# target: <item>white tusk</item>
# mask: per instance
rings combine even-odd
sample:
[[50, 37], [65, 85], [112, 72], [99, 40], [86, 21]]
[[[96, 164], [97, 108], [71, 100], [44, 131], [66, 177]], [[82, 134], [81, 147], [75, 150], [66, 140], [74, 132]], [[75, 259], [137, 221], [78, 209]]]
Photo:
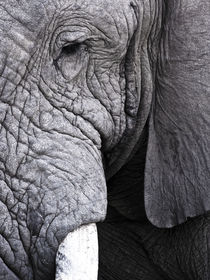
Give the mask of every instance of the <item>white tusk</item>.
[[90, 224], [88, 225], [84, 225], [72, 232], [70, 232], [60, 245], [57, 252], [56, 261], [56, 280], [97, 280], [98, 276], [98, 240], [97, 229], [96, 224]]

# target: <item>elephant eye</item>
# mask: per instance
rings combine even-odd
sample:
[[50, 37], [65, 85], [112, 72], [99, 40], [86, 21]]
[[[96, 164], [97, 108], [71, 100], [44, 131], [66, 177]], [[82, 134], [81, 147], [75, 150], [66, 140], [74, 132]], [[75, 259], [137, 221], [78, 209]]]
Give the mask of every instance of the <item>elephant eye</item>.
[[89, 58], [89, 54], [88, 56], [89, 51], [87, 43], [83, 42], [69, 42], [69, 44], [64, 45], [60, 50], [59, 55], [58, 53], [57, 58], [54, 59], [54, 65], [57, 71], [60, 71], [67, 80], [70, 80], [76, 77], [81, 71], [87, 63], [87, 62]]
[[83, 44], [79, 43], [75, 43], [75, 44], [68, 45], [63, 47], [62, 50], [62, 54], [69, 55], [74, 55], [79, 51], [87, 51], [87, 46]]
[[64, 47], [63, 47], [62, 51], [64, 54], [71, 55], [75, 54], [80, 48], [80, 44], [79, 43], [75, 43], [77, 44], [68, 45]]

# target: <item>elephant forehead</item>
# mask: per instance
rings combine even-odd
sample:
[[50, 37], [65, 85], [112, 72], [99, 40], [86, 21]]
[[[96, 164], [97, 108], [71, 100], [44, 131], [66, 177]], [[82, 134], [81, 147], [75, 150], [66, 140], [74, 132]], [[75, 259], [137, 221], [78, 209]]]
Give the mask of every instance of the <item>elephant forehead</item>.
[[104, 33], [115, 39], [116, 35], [128, 33], [136, 27], [136, 20], [133, 5], [129, 0], [116, 0], [118, 1], [105, 0], [107, 1], [99, 0], [92, 1], [88, 0], [35, 0], [31, 0], [27, 1], [23, 0], [18, 1], [14, 0], [10, 0], [4, 1], [0, 0], [0, 32], [8, 32], [17, 28], [18, 30], [22, 29], [25, 35], [30, 36], [30, 32], [33, 37], [37, 34], [38, 35], [45, 29], [55, 28], [52, 23], [59, 22], [65, 23], [65, 21], [77, 20], [77, 22], [90, 24], [94, 26]]
[[[69, 10], [67, 8], [67, 14], [69, 11], [72, 16], [83, 20], [97, 27], [102, 32], [112, 39], [118, 39], [119, 35], [124, 34], [133, 33], [133, 32], [137, 25], [135, 15], [132, 4], [127, 0], [119, 0], [115, 1], [107, 0], [106, 1], [102, 0], [97, 0], [93, 1], [89, 0], [81, 0], [79, 1], [75, 1], [71, 6]], [[66, 3], [69, 3], [69, 0], [66, 0]]]

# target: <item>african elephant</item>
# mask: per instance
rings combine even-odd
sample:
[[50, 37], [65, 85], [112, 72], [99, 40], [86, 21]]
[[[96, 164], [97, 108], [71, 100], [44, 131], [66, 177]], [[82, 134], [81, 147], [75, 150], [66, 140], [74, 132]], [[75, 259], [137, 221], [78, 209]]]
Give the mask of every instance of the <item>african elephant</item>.
[[98, 222], [99, 260], [99, 272], [98, 279], [115, 280], [201, 279], [206, 280], [210, 277], [209, 249], [210, 219], [210, 195], [208, 191], [210, 158], [210, 68], [209, 64], [210, 52], [210, 2], [206, 0], [115, 0], [0, 0], [0, 183], [0, 280], [50, 280], [56, 277], [56, 255], [60, 247], [70, 234]]

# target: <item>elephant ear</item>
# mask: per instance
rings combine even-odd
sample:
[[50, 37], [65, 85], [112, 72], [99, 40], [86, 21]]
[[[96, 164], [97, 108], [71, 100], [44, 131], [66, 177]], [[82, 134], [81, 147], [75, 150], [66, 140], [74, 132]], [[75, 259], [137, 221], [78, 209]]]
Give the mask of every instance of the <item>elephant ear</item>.
[[121, 140], [106, 156], [106, 178], [109, 179], [133, 156], [138, 147], [138, 143], [146, 123], [151, 109], [153, 88], [154, 84], [154, 73], [155, 69], [151, 66], [156, 64], [154, 62], [156, 59], [156, 51], [159, 34], [160, 23], [161, 19], [157, 17], [158, 3], [162, 0], [155, 0], [144, 2], [137, 0], [135, 1], [131, 1], [131, 6], [134, 10], [138, 22], [137, 27], [130, 41], [124, 63], [124, 68], [126, 80], [126, 101], [125, 105], [126, 121], [126, 128], [123, 136]]
[[199, 1], [189, 0], [173, 1], [165, 1], [164, 16], [155, 86], [154, 101], [149, 123], [149, 135], [145, 173], [145, 204], [147, 216], [152, 223], [159, 227], [171, 227], [184, 222], [187, 218], [203, 214], [210, 209], [210, 45], [210, 0]]

